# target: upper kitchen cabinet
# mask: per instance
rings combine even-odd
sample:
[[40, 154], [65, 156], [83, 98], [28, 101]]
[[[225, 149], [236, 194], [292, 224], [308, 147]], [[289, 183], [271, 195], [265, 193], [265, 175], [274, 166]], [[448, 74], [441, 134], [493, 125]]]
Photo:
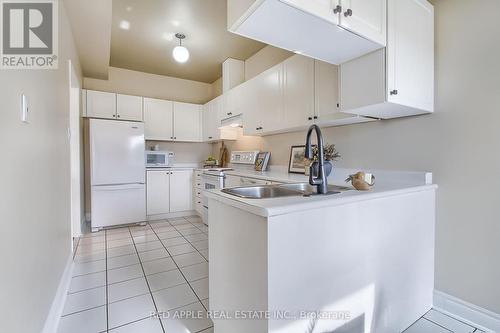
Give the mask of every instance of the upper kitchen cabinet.
[[424, 0], [388, 0], [388, 41], [386, 49], [376, 51], [341, 65], [341, 110], [345, 112], [384, 119], [415, 115], [433, 112], [434, 100], [434, 30], [433, 25], [434, 19], [433, 6]]
[[203, 105], [202, 120], [202, 125], [203, 141], [212, 142], [222, 140], [237, 140], [237, 133], [234, 129], [222, 128], [221, 120], [225, 118], [232, 116], [230, 115], [228, 116], [224, 109], [224, 95], [221, 95]]
[[340, 20], [339, 25], [348, 30], [364, 37], [381, 45], [386, 45], [387, 9], [387, 0], [341, 0], [338, 8]]
[[[323, 126], [338, 126], [359, 123], [375, 121], [375, 119], [364, 117], [358, 115], [346, 113], [340, 111], [339, 97], [339, 66], [316, 60], [314, 62], [314, 113], [308, 116], [308, 125], [314, 123]], [[311, 122], [311, 115], [313, 120]]]
[[173, 141], [200, 142], [202, 137], [201, 132], [201, 105], [188, 103], [175, 102], [164, 100], [149, 98], [144, 98], [144, 108], [145, 136], [146, 140]]
[[283, 121], [284, 117], [283, 112], [283, 63], [280, 63], [255, 77], [245, 83], [245, 87], [247, 96], [245, 108], [243, 115], [243, 129], [245, 135], [258, 135], [274, 133], [280, 131], [284, 126]]
[[197, 104], [176, 102], [173, 102], [173, 115], [174, 119], [173, 124], [173, 139], [178, 141], [193, 142], [199, 142], [202, 138], [202, 131], [201, 127], [202, 121], [202, 106]]
[[314, 114], [314, 59], [299, 55], [294, 55], [283, 62], [283, 123], [285, 127], [290, 128], [302, 127], [309, 121], [313, 120]]
[[340, 64], [386, 46], [386, 0], [271, 0], [228, 0], [228, 28], [231, 32], [291, 51], [299, 52], [310, 57], [335, 64]]
[[143, 98], [139, 96], [135, 96], [119, 94], [116, 94], [116, 118], [122, 120], [139, 121], [143, 121]]
[[145, 139], [150, 140], [169, 141], [173, 140], [173, 101], [149, 98], [144, 98], [144, 111], [145, 133]]
[[86, 111], [86, 117], [97, 118], [116, 119], [116, 93], [103, 92], [99, 91], [87, 90]]

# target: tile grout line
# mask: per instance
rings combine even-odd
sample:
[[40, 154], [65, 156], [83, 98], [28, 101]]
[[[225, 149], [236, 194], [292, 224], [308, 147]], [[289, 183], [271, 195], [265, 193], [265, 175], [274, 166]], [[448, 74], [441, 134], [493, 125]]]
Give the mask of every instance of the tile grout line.
[[[183, 277], [185, 280], [187, 284], [194, 294], [204, 309], [205, 309], [206, 312], [207, 310], [201, 301], [201, 300], [194, 289], [191, 285], [186, 277], [182, 271], [180, 267], [170, 253], [167, 248], [162, 241], [162, 244], [164, 248], [173, 260], [174, 263], [177, 267], [180, 273]], [[156, 236], [158, 237], [155, 230], [150, 226], [150, 228], [154, 231]], [[199, 253], [202, 258], [206, 259]], [[168, 223], [170, 224], [171, 223], [167, 220]], [[183, 235], [179, 232], [179, 234]]]
[[[147, 285], [149, 292], [149, 294], [152, 300], [155, 309], [157, 314], [159, 313], [157, 305], [152, 293], [150, 285], [142, 263], [142, 261], [139, 255], [136, 244], [129, 226], [128, 228], [129, 233], [132, 240], [133, 244], [136, 251], [136, 255], [138, 256], [140, 266], [143, 273], [143, 277]], [[159, 320], [163, 333], [166, 333], [162, 322], [160, 318], [157, 319]], [[149, 226], [150, 225], [146, 222], [148, 224], [145, 224]]]
[[[177, 231], [189, 244], [195, 248], [196, 252], [198, 252], [208, 263], [208, 261], [198, 249], [194, 246], [190, 240], [185, 237], [174, 225], [172, 225]], [[207, 234], [202, 231], [202, 230], [198, 228], [192, 223], [188, 220], [184, 218], [187, 222], [197, 229], [200, 230], [201, 233], [208, 236]], [[195, 235], [197, 234], [192, 234]]]

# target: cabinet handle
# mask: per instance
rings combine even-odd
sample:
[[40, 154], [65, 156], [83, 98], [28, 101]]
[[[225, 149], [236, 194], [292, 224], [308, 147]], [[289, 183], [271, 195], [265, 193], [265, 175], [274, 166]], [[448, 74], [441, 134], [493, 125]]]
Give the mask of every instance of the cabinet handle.
[[342, 10], [342, 6], [340, 5], [338, 5], [333, 9], [333, 13], [336, 14], [340, 13]]
[[262, 130], [264, 128], [262, 127], [257, 127], [256, 130]]
[[171, 139], [173, 139], [172, 135], [170, 138]]
[[117, 116], [113, 114], [112, 117], [116, 117]]
[[212, 136], [209, 136], [208, 139], [212, 139]]
[[390, 95], [397, 95], [398, 94], [398, 90], [395, 89], [390, 91]]
[[120, 115], [117, 115], [117, 118], [120, 118]]
[[344, 16], [346, 17], [354, 15], [353, 14], [353, 13], [351, 9], [347, 9], [347, 10], [348, 11], [344, 12]]
[[340, 104], [338, 103], [336, 105], [338, 109], [340, 106]]
[[312, 117], [308, 117], [309, 122], [311, 119], [312, 121]]
[[228, 112], [227, 115], [230, 116], [232, 115], [232, 112]]
[[176, 137], [173, 138], [176, 139]]
[[312, 118], [317, 119], [318, 119], [318, 116], [315, 116]]

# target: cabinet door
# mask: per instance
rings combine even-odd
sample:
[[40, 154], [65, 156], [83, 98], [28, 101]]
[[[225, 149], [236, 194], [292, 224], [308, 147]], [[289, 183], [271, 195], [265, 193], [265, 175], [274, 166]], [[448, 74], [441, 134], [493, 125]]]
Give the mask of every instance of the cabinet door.
[[143, 98], [139, 96], [135, 96], [127, 95], [117, 94], [116, 98], [117, 110], [117, 118], [122, 120], [139, 121], [143, 121]]
[[338, 24], [339, 14], [335, 14], [333, 11], [338, 4], [338, 0], [280, 0], [283, 2], [309, 13], [319, 17], [330, 22], [334, 24]]
[[175, 141], [192, 141], [196, 142], [200, 141], [201, 137], [201, 106], [197, 104], [174, 102], [173, 104], [174, 116], [174, 131], [173, 135]]
[[262, 124], [262, 113], [259, 107], [258, 102], [259, 96], [257, 95], [258, 91], [258, 87], [259, 81], [256, 77], [246, 82], [246, 94], [247, 98], [245, 107], [243, 115], [243, 131], [245, 135], [259, 135], [263, 132], [259, 129]]
[[339, 77], [338, 66], [317, 60], [314, 61], [314, 101], [315, 99], [314, 108], [314, 117], [315, 122], [321, 122], [322, 120], [326, 120], [339, 112]]
[[170, 209], [170, 178], [169, 171], [164, 171], [157, 170], [153, 171], [147, 171], [147, 181], [146, 185], [147, 189], [147, 215], [164, 214], [169, 213]]
[[175, 170], [171, 172], [170, 185], [170, 191], [172, 194], [170, 198], [170, 212], [178, 212], [183, 211], [192, 210], [193, 195], [192, 188], [192, 178], [193, 174], [192, 170]]
[[101, 118], [112, 119], [116, 119], [116, 95], [115, 93], [87, 90], [87, 117]]
[[386, 83], [385, 79], [386, 75], [385, 64], [385, 49], [380, 49], [369, 54], [347, 62], [340, 65], [340, 79], [341, 85], [340, 92], [341, 96], [340, 103], [340, 107], [341, 111], [350, 112], [358, 108], [386, 102]]
[[[386, 45], [387, 16], [386, 11], [387, 0], [340, 0], [342, 11], [340, 14], [340, 26], [341, 26], [357, 34], [384, 46]], [[411, 21], [415, 23], [419, 21]]]
[[255, 118], [260, 125], [255, 127], [261, 129], [257, 130], [264, 133], [274, 131], [283, 128], [283, 84], [282, 80], [283, 72], [283, 64], [279, 64], [264, 72], [255, 78], [255, 84], [253, 88], [256, 105], [252, 105], [256, 109]]
[[203, 136], [203, 141], [209, 141], [216, 140], [216, 133], [214, 124], [216, 123], [216, 119], [217, 117], [216, 113], [217, 111], [214, 107], [214, 99], [205, 104], [203, 108], [202, 115], [203, 128], [202, 132]]
[[388, 0], [388, 17], [387, 78], [388, 101], [428, 111], [433, 111], [434, 99], [434, 19], [433, 6], [425, 0]]
[[145, 140], [161, 140], [168, 141], [173, 140], [172, 122], [173, 120], [173, 105], [172, 101], [148, 98], [144, 98], [144, 111], [145, 133]]
[[283, 120], [284, 128], [291, 128], [302, 127], [308, 124], [308, 120], [313, 120], [314, 106], [314, 59], [299, 55], [295, 55], [284, 61], [284, 77]]

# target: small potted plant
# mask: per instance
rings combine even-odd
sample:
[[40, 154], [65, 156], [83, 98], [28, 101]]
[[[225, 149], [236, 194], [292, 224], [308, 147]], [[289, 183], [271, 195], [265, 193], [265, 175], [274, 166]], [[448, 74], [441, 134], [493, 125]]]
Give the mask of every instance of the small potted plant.
[[[336, 149], [334, 144], [324, 144], [324, 167], [325, 173], [328, 178], [333, 168], [332, 161], [336, 161], [340, 156], [339, 152]], [[309, 168], [311, 166], [311, 170], [314, 177], [317, 177], [319, 172], [319, 150], [316, 144], [313, 148], [313, 156], [312, 160], [309, 160], [309, 163], [306, 163], [306, 174], [308, 174]]]

